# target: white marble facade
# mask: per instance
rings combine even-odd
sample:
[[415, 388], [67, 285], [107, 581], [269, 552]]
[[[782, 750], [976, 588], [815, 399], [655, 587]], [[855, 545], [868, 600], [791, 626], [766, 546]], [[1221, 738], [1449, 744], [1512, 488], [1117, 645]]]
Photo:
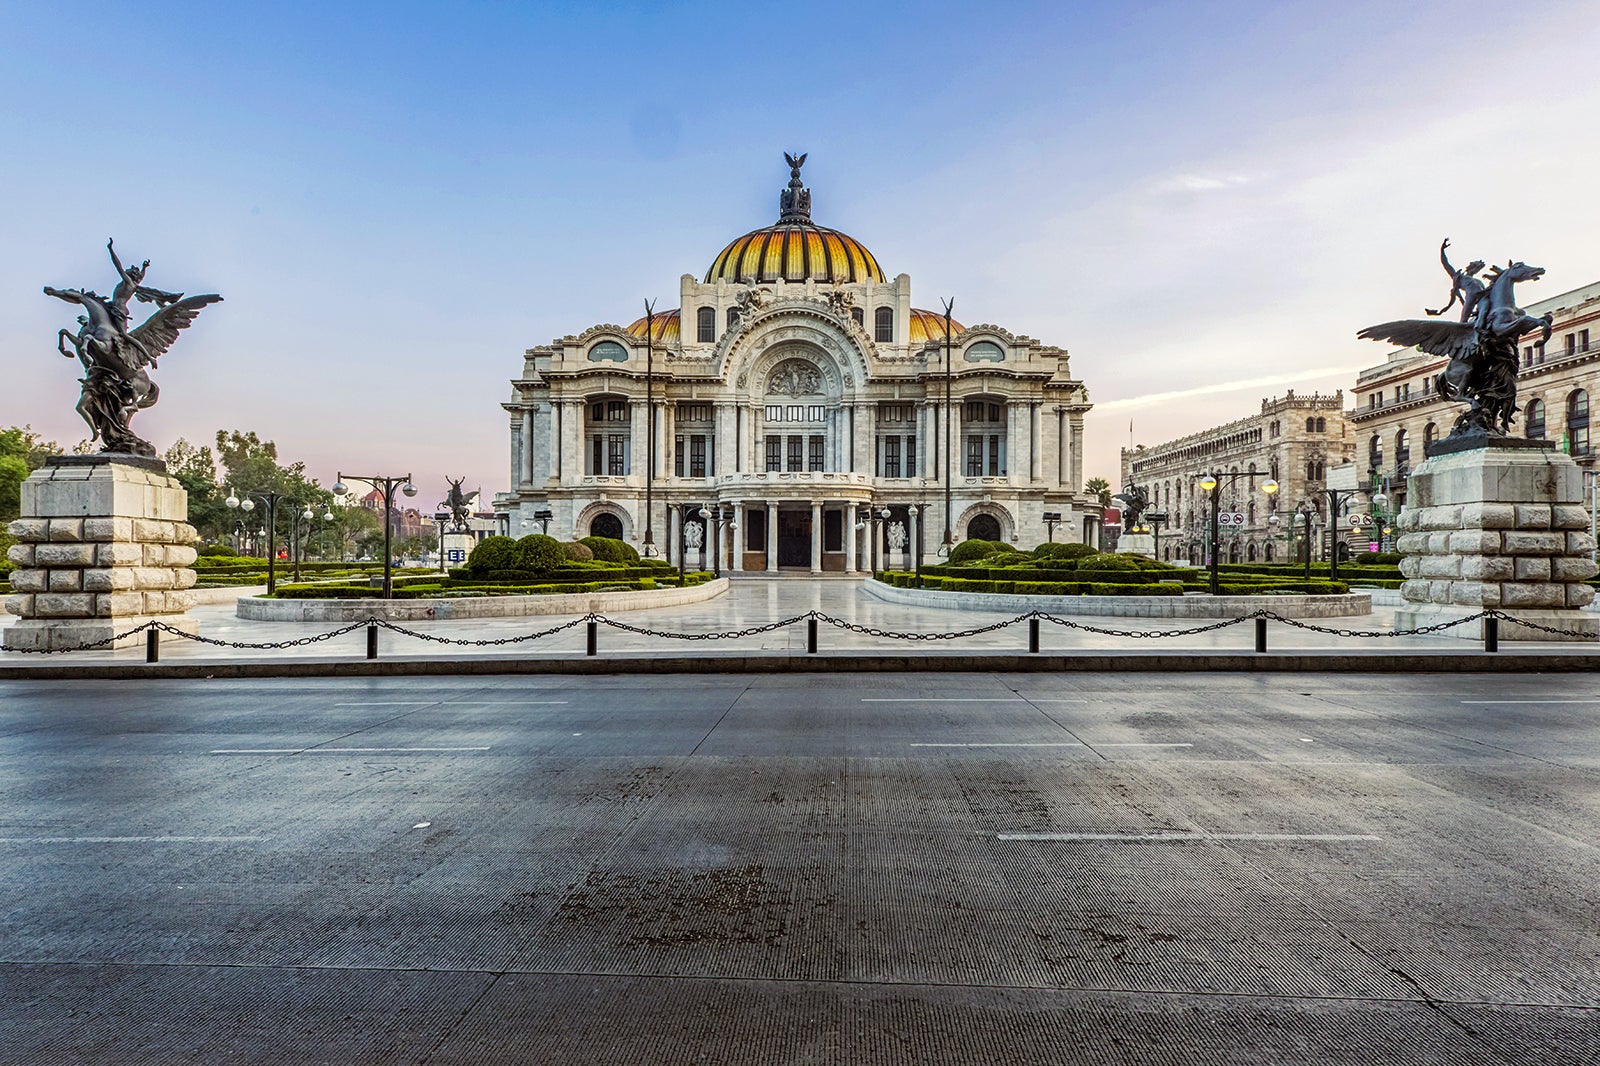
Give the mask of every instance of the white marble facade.
[[[688, 567], [821, 573], [907, 565], [918, 542], [931, 562], [944, 541], [948, 434], [951, 537], [985, 536], [1029, 547], [1046, 539], [1045, 512], [1061, 512], [1054, 539], [1078, 539], [1084, 526], [1082, 451], [1087, 392], [1070, 374], [1067, 352], [993, 325], [951, 324], [947, 380], [945, 316], [913, 307], [909, 275], [887, 278], [861, 243], [810, 221], [810, 197], [793, 166], [779, 222], [731, 241], [703, 277], [681, 276], [679, 308], [654, 315], [652, 352], [647, 348], [645, 319], [628, 326], [598, 325], [526, 351], [508, 403], [511, 489], [493, 501], [513, 537], [540, 530], [536, 512], [550, 511], [549, 532], [564, 539], [596, 534], [618, 536], [645, 551], [647, 525], [653, 554], [678, 562], [686, 540]], [[701, 507], [721, 512], [725, 520], [685, 538]], [[907, 546], [891, 550], [890, 531], [899, 523]], [[888, 508], [888, 520], [868, 520]]]

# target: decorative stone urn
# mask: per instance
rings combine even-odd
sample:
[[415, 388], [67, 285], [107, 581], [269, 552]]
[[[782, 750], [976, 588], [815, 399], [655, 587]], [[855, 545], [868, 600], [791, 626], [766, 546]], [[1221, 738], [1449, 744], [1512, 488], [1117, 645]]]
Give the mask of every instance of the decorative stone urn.
[[[1410, 474], [1407, 505], [1399, 520], [1403, 607], [1397, 614], [1397, 629], [1412, 630], [1496, 608], [1514, 620], [1500, 623], [1499, 639], [1593, 641], [1600, 637], [1600, 616], [1580, 610], [1594, 600], [1595, 590], [1584, 582], [1597, 573], [1580, 469], [1567, 455], [1555, 452], [1549, 442], [1496, 438], [1480, 446], [1454, 446], [1449, 438], [1430, 448], [1430, 457]], [[1446, 632], [1468, 639], [1482, 639], [1482, 624], [1458, 626]], [[1546, 629], [1517, 625], [1521, 619]]]
[[[3, 632], [5, 649], [71, 649], [116, 637], [148, 621], [157, 620], [193, 634], [198, 626], [184, 613], [192, 606], [196, 532], [187, 522], [187, 493], [158, 458], [104, 453], [92, 455], [51, 457], [21, 485], [21, 518], [8, 526], [17, 543], [10, 548], [12, 595], [5, 601], [8, 610], [22, 619]], [[142, 633], [121, 638], [114, 646], [130, 646], [143, 641]]]

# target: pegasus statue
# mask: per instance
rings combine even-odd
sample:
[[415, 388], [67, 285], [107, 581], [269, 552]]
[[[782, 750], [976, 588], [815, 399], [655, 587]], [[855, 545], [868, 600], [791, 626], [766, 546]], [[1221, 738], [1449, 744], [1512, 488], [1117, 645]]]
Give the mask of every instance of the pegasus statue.
[[[159, 389], [145, 368], [153, 368], [204, 307], [223, 300], [219, 294], [188, 296], [155, 289], [143, 284], [150, 262], [124, 268], [110, 239], [106, 246], [120, 279], [109, 298], [90, 290], [43, 288], [45, 294], [81, 306], [87, 314], [78, 316], [78, 331], [58, 330], [57, 350], [66, 358], [77, 358], [85, 371], [77, 411], [91, 429], [91, 440], [101, 441], [101, 452], [156, 457], [156, 447], [130, 430], [132, 415], [157, 403]], [[140, 325], [129, 330], [129, 300], [156, 304], [158, 309]]]
[[465, 529], [471, 516], [471, 506], [482, 490], [475, 490], [469, 493], [463, 492], [462, 486], [466, 478], [452, 479], [447, 476], [446, 480], [450, 487], [445, 500], [440, 502], [439, 507], [448, 507], [452, 520], [453, 527], [458, 530]]
[[1446, 255], [1447, 240], [1440, 249], [1441, 260], [1452, 281], [1451, 303], [1429, 315], [1440, 315], [1459, 299], [1463, 306], [1461, 321], [1397, 320], [1360, 330], [1357, 337], [1409, 346], [1449, 359], [1447, 366], [1435, 379], [1437, 391], [1445, 400], [1465, 400], [1471, 406], [1459, 416], [1449, 436], [1454, 437], [1470, 434], [1509, 435], [1517, 413], [1518, 340], [1536, 330], [1546, 342], [1552, 331], [1552, 314], [1533, 318], [1515, 304], [1514, 287], [1517, 283], [1538, 280], [1545, 270], [1516, 261], [1489, 269], [1483, 282], [1473, 276], [1484, 264], [1477, 260], [1462, 270], [1453, 269]]

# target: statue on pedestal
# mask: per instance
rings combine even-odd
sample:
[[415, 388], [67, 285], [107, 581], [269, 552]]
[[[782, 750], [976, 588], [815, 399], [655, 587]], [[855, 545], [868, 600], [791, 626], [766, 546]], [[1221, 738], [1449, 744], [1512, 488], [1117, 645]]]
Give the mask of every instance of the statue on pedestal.
[[1441, 260], [1452, 281], [1451, 301], [1438, 311], [1428, 310], [1429, 315], [1441, 315], [1459, 298], [1463, 305], [1461, 321], [1397, 320], [1360, 330], [1357, 337], [1411, 346], [1449, 359], [1448, 365], [1435, 379], [1438, 394], [1446, 400], [1467, 400], [1472, 406], [1457, 419], [1449, 438], [1508, 436], [1517, 412], [1518, 339], [1529, 332], [1540, 331], [1542, 343], [1551, 335], [1552, 316], [1530, 317], [1516, 305], [1513, 288], [1517, 282], [1538, 280], [1545, 270], [1515, 261], [1488, 269], [1487, 284], [1474, 276], [1483, 265], [1479, 260], [1460, 270], [1452, 268], [1445, 253], [1449, 243], [1446, 239], [1440, 250]]
[[[143, 283], [150, 262], [124, 268], [109, 239], [107, 249], [120, 278], [109, 299], [89, 290], [44, 288], [44, 294], [81, 305], [88, 314], [78, 316], [78, 331], [58, 330], [58, 352], [68, 358], [77, 358], [85, 370], [77, 411], [91, 429], [91, 440], [100, 440], [104, 452], [156, 457], [155, 446], [133, 433], [129, 424], [133, 414], [156, 404], [160, 391], [144, 368], [157, 366], [157, 360], [171, 348], [179, 333], [190, 325], [203, 307], [223, 300], [219, 294], [189, 296], [155, 289]], [[129, 330], [129, 300], [156, 304], [158, 309], [140, 325]]]
[[479, 495], [481, 490], [476, 490], [465, 494], [461, 488], [466, 478], [454, 479], [446, 477], [447, 482], [450, 486], [446, 499], [437, 506], [448, 507], [451, 517], [452, 528], [459, 532], [467, 529], [471, 513], [471, 504]]

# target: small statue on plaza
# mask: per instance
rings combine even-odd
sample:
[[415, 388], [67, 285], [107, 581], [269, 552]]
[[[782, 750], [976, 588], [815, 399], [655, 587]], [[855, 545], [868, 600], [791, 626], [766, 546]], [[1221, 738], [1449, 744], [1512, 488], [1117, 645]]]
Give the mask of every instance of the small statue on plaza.
[[685, 548], [690, 551], [696, 551], [701, 547], [703, 540], [703, 522], [692, 520], [685, 524], [683, 532]]
[[1123, 530], [1130, 530], [1138, 525], [1140, 517], [1148, 507], [1148, 495], [1142, 487], [1135, 485], [1127, 485], [1120, 493], [1113, 495], [1112, 500], [1123, 500]]
[[[124, 268], [110, 239], [106, 245], [119, 279], [109, 299], [89, 290], [44, 288], [44, 294], [81, 305], [88, 314], [78, 316], [78, 331], [58, 330], [58, 352], [66, 358], [77, 358], [85, 372], [77, 410], [91, 430], [91, 440], [100, 440], [102, 452], [156, 457], [156, 447], [136, 435], [128, 424], [135, 413], [156, 404], [160, 391], [144, 368], [157, 366], [157, 360], [171, 348], [179, 333], [190, 325], [203, 307], [222, 301], [221, 295], [209, 294], [186, 297], [144, 285], [149, 262]], [[158, 309], [138, 327], [128, 329], [130, 300], [156, 304]]]
[[897, 552], [903, 550], [907, 543], [907, 532], [903, 523], [896, 521], [889, 526], [887, 537], [890, 548]]
[[[1359, 330], [1360, 338], [1413, 346], [1423, 351], [1448, 358], [1449, 364], [1435, 379], [1438, 395], [1447, 400], [1466, 400], [1472, 406], [1458, 418], [1449, 437], [1462, 437], [1469, 434], [1508, 435], [1517, 413], [1518, 340], [1527, 333], [1540, 330], [1541, 342], [1549, 340], [1553, 316], [1531, 317], [1515, 304], [1514, 284], [1540, 279], [1545, 270], [1515, 261], [1488, 269], [1487, 285], [1472, 276], [1481, 265], [1475, 261], [1463, 270], [1453, 270], [1445, 254], [1448, 240], [1441, 247], [1441, 259], [1452, 280], [1452, 303], [1458, 295], [1465, 304], [1461, 321], [1397, 320]], [[1450, 304], [1429, 313], [1442, 314]]]
[[446, 480], [450, 487], [446, 499], [437, 506], [449, 508], [453, 528], [458, 531], [466, 530], [471, 514], [471, 504], [480, 494], [481, 490], [475, 490], [469, 493], [464, 493], [461, 487], [466, 478], [452, 479], [447, 476]]

